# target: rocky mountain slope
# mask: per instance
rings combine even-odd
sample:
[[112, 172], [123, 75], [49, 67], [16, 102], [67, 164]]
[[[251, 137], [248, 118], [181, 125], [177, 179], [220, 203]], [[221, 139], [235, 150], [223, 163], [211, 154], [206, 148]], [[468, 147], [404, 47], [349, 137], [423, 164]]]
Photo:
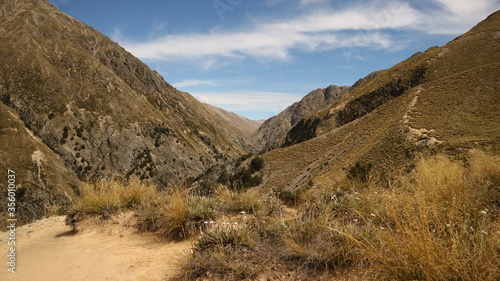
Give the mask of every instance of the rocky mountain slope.
[[252, 138], [255, 152], [266, 152], [280, 147], [292, 141], [293, 136], [288, 136], [290, 129], [299, 123], [305, 117], [316, 111], [324, 108], [345, 94], [350, 88], [346, 86], [341, 87], [332, 85], [324, 89], [318, 89], [313, 91], [308, 94], [300, 101], [293, 104], [277, 115], [265, 121], [258, 130], [256, 134]]
[[231, 135], [237, 136], [237, 141], [247, 150], [251, 150], [251, 142], [250, 137], [257, 131], [264, 121], [262, 120], [250, 120], [237, 114], [225, 110], [209, 104], [204, 104], [209, 110], [215, 113], [217, 118], [215, 122], [222, 124], [226, 124], [231, 131]]
[[307, 137], [301, 143], [269, 152], [263, 155], [266, 165], [264, 169], [264, 185], [276, 189], [295, 190], [313, 185], [327, 185], [344, 175], [346, 170], [357, 162], [373, 164], [374, 169], [382, 173], [401, 172], [412, 168], [413, 160], [420, 154], [440, 150], [457, 156], [472, 147], [498, 151], [500, 140], [500, 81], [500, 12], [497, 11], [468, 32], [442, 47], [434, 47], [415, 55], [389, 69], [367, 78], [346, 94], [322, 110], [313, 113], [300, 121], [301, 127], [296, 126], [290, 130]]
[[18, 194], [21, 207], [27, 202], [35, 206], [26, 212], [33, 215], [22, 215], [27, 219], [41, 216], [55, 205], [62, 206], [68, 202], [74, 188], [80, 180], [92, 180], [98, 178], [132, 176], [155, 181], [163, 185], [178, 184], [188, 177], [197, 175], [214, 165], [239, 156], [245, 153], [246, 140], [244, 136], [251, 128], [244, 133], [231, 124], [232, 120], [221, 119], [219, 111], [203, 104], [187, 93], [178, 91], [163, 80], [161, 76], [115, 43], [92, 28], [75, 20], [56, 9], [45, 0], [6, 0], [0, 2], [0, 94], [1, 120], [0, 149], [2, 153], [0, 177], [6, 179], [6, 169], [16, 170], [18, 174], [18, 186], [23, 194]]

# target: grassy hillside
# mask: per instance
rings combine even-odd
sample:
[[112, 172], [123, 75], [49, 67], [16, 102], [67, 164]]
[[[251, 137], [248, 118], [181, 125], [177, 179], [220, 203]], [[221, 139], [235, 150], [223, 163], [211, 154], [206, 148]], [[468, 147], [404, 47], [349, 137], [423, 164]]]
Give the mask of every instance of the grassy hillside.
[[498, 150], [500, 116], [499, 99], [500, 86], [498, 82], [500, 57], [499, 31], [500, 13], [496, 12], [468, 32], [442, 47], [433, 47], [365, 80], [346, 95], [334, 102], [330, 106], [307, 117], [289, 131], [307, 141], [290, 147], [272, 151], [263, 155], [267, 163], [264, 173], [264, 186], [280, 190], [292, 190], [306, 187], [309, 181], [321, 186], [328, 185], [356, 163], [371, 163], [374, 169], [387, 174], [403, 172], [412, 168], [417, 155], [442, 151], [446, 151], [455, 155], [474, 147], [483, 147], [494, 151]]

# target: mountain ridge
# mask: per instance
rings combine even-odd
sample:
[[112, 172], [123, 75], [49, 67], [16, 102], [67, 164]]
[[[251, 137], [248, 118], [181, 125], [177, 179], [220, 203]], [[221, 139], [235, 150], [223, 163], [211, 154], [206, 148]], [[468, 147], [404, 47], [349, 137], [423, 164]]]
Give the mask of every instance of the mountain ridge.
[[500, 87], [498, 80], [500, 57], [499, 31], [500, 13], [497, 11], [466, 33], [443, 46], [430, 48], [426, 51], [418, 53], [388, 69], [369, 77], [346, 94], [323, 109], [313, 113], [303, 119], [304, 126], [300, 129], [309, 138], [302, 139], [300, 143], [268, 152], [262, 155], [266, 163], [263, 186], [278, 190], [298, 190], [308, 187], [309, 183], [325, 186], [342, 178], [355, 163], [371, 163], [378, 173], [389, 175], [411, 170], [418, 155], [440, 150], [456, 156], [474, 148], [498, 150], [500, 138], [498, 108]]
[[277, 115], [264, 121], [252, 138], [252, 142], [256, 145], [254, 151], [258, 153], [266, 152], [283, 146], [287, 141], [287, 133], [305, 117], [312, 113], [329, 105], [330, 103], [339, 98], [347, 92], [349, 88], [348, 86], [339, 86], [331, 85], [326, 88], [313, 90], [305, 96], [298, 102], [291, 105]]
[[[162, 77], [116, 43], [92, 28], [62, 13], [45, 0], [7, 0], [0, 3], [0, 97], [3, 107], [19, 117], [18, 123], [49, 148], [51, 152], [30, 146], [17, 150], [20, 158], [28, 159], [26, 163], [16, 163], [14, 158], [4, 158], [2, 166], [24, 171], [18, 182], [19, 186], [28, 190], [23, 194], [31, 194], [33, 198], [43, 198], [37, 211], [23, 218], [29, 220], [44, 215], [54, 206], [67, 206], [80, 181], [91, 181], [99, 178], [134, 177], [159, 183], [163, 187], [182, 184], [185, 179], [198, 175], [217, 163], [224, 163], [245, 154], [245, 139], [236, 128], [220, 120], [218, 112], [204, 105], [189, 94], [177, 90], [165, 81]], [[50, 184], [68, 197], [38, 188], [42, 182], [36, 178], [54, 179]], [[62, 158], [64, 169], [57, 165], [49, 165], [48, 159]], [[8, 135], [0, 135], [3, 152], [12, 150], [4, 139]], [[41, 151], [39, 156], [42, 166], [29, 159], [35, 151]], [[28, 206], [31, 199], [20, 197], [21, 206]], [[68, 180], [55, 180], [61, 176]], [[5, 176], [5, 169], [0, 175]]]

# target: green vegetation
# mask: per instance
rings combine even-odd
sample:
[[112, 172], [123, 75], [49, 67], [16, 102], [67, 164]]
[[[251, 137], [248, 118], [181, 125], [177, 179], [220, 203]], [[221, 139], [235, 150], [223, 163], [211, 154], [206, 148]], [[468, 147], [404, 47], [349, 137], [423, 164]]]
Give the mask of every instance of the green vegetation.
[[264, 159], [258, 156], [257, 155], [250, 163], [250, 167], [251, 171], [256, 172], [256, 171], [260, 171], [264, 166]]
[[234, 173], [230, 174], [226, 172], [221, 173], [217, 181], [218, 183], [227, 185], [233, 189], [238, 190], [242, 190], [257, 186], [262, 183], [262, 174], [255, 174], [261, 171], [264, 166], [264, 159], [258, 156], [254, 157], [250, 162], [248, 167], [240, 167], [243, 162], [244, 161], [252, 157], [252, 154], [246, 154], [239, 158], [236, 163], [237, 168]]
[[347, 175], [348, 179], [354, 180], [358, 180], [363, 183], [367, 182], [369, 178], [371, 170], [373, 166], [371, 163], [366, 163], [356, 162], [355, 165], [350, 168], [349, 169]]

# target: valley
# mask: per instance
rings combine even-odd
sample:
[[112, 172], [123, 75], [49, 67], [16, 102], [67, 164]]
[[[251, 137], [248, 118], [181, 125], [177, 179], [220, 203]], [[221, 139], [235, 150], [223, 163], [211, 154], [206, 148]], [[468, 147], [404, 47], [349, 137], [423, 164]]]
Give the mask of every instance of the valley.
[[[498, 280], [500, 273], [500, 15], [498, 10], [464, 34], [444, 45], [429, 48], [385, 70], [375, 71], [350, 86], [330, 85], [314, 90], [269, 120], [254, 121], [197, 100], [192, 94], [176, 89], [159, 74], [115, 42], [93, 28], [63, 13], [45, 0], [5, 0], [0, 5], [0, 179], [7, 179], [9, 171], [16, 171], [16, 195], [11, 196], [6, 184], [0, 184], [0, 202], [15, 201], [15, 214], [0, 213], [2, 223], [16, 217], [18, 268], [10, 280], [403, 280]], [[0, 252], [9, 252], [7, 222], [0, 234]], [[1, 271], [7, 272], [7, 264], [2, 263]]]

